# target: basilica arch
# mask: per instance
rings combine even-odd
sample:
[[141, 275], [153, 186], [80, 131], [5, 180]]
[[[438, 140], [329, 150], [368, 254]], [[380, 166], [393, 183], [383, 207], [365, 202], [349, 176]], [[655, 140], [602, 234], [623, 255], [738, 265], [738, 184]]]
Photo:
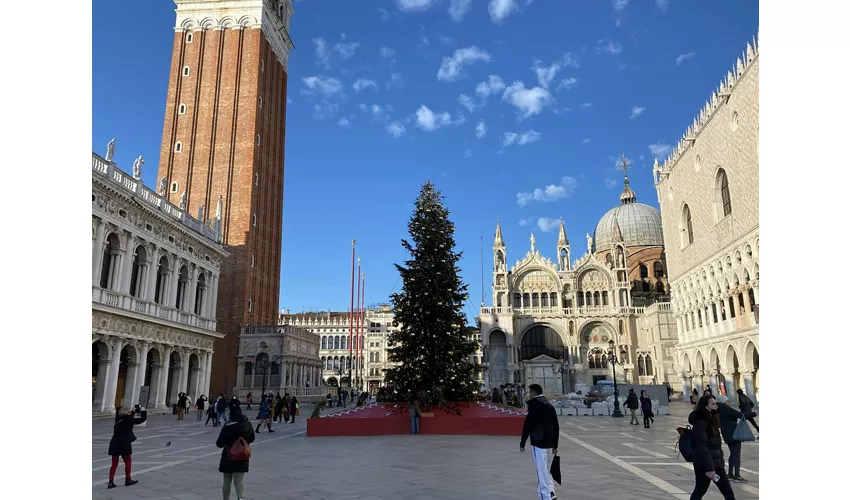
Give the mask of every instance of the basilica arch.
[[568, 354], [567, 348], [568, 338], [556, 325], [542, 322], [536, 322], [527, 326], [518, 336], [520, 372], [520, 383], [527, 386], [533, 383], [541, 385], [545, 394], [562, 394], [569, 391], [566, 374], [558, 371], [560, 361], [566, 359]]
[[[591, 321], [582, 327], [579, 335], [580, 347], [574, 356], [577, 373], [577, 379], [590, 386], [596, 385], [596, 381], [609, 379], [612, 375], [608, 359], [609, 340], [617, 341], [616, 331], [613, 326], [603, 321]], [[623, 377], [622, 380], [626, 380], [622, 368], [618, 367], [618, 377]]]

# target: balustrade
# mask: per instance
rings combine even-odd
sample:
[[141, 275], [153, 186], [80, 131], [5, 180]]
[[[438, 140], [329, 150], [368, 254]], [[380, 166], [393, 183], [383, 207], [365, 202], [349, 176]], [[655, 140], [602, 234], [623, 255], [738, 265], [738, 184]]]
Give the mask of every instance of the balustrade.
[[92, 302], [137, 313], [156, 317], [190, 326], [212, 331], [216, 331], [216, 320], [209, 318], [202, 318], [193, 314], [189, 314], [176, 309], [143, 300], [132, 296], [103, 289], [93, 284], [92, 289]]

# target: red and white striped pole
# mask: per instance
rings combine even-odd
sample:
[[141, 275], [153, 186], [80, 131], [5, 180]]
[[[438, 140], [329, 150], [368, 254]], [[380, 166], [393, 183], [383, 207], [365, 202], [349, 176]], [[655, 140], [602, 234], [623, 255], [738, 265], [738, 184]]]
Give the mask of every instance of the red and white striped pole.
[[361, 295], [361, 322], [360, 339], [358, 344], [360, 352], [358, 359], [361, 374], [360, 376], [361, 384], [364, 377], [363, 359], [363, 355], [365, 331], [366, 331], [365, 326], [365, 272], [360, 275], [362, 280]]
[[[354, 344], [349, 347], [353, 347], [353, 356], [350, 355], [350, 363], [354, 370], [355, 377], [357, 372], [356, 356], [357, 352], [357, 338], [359, 334], [359, 320], [360, 298], [360, 289], [361, 283], [359, 277], [361, 273], [361, 259], [357, 257], [357, 285], [356, 306], [354, 310], [354, 317], [355, 325], [353, 338]], [[349, 387], [354, 388], [354, 380], [350, 375], [349, 380]]]
[[[352, 240], [352, 257], [351, 280], [350, 310], [349, 319], [349, 357], [351, 357], [352, 349], [351, 341], [353, 337], [354, 317], [354, 292], [355, 266], [354, 268], [355, 260], [355, 250], [356, 240]], [[349, 382], [351, 379], [351, 368], [349, 364]], [[342, 382], [340, 379], [338, 387], [342, 387]]]

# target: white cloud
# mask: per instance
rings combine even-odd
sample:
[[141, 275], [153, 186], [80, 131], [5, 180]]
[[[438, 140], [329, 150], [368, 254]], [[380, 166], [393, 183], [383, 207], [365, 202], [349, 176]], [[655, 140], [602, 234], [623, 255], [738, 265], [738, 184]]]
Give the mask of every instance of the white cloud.
[[339, 105], [335, 103], [323, 99], [318, 103], [314, 105], [314, 118], [318, 120], [322, 120], [327, 118], [331, 118], [335, 116], [339, 110]]
[[542, 61], [536, 60], [532, 69], [535, 71], [539, 84], [544, 88], [548, 88], [557, 73], [561, 68], [560, 62], [554, 62], [548, 67], [542, 66]]
[[578, 82], [577, 78], [571, 77], [562, 79], [556, 89], [556, 92], [563, 90], [569, 90], [576, 86]]
[[522, 81], [516, 81], [509, 87], [505, 89], [502, 100], [508, 102], [517, 108], [519, 112], [518, 114], [520, 119], [524, 119], [534, 115], [539, 114], [544, 107], [554, 102], [554, 100], [548, 90], [541, 87], [534, 87], [530, 89], [526, 89]]
[[482, 138], [486, 135], [487, 131], [487, 129], [486, 125], [483, 121], [479, 121], [476, 126], [476, 137], [478, 138]]
[[482, 100], [486, 100], [491, 95], [502, 92], [505, 88], [505, 84], [501, 77], [497, 75], [489, 75], [488, 80], [480, 82], [476, 87], [476, 93]]
[[630, 118], [633, 119], [637, 118], [637, 117], [641, 116], [646, 109], [645, 107], [634, 106], [631, 110], [631, 114]]
[[427, 131], [432, 131], [444, 126], [450, 125], [457, 122], [452, 120], [451, 114], [447, 112], [440, 112], [436, 113], [431, 110], [427, 106], [421, 105], [419, 109], [415, 112], [417, 126], [421, 129]]
[[537, 221], [537, 225], [539, 229], [543, 232], [549, 232], [559, 227], [560, 220], [554, 218], [540, 217]]
[[462, 20], [470, 9], [471, 8], [472, 0], [451, 0], [451, 2], [448, 11], [450, 15], [453, 20], [458, 22]]
[[339, 119], [338, 124], [341, 128], [349, 128], [350, 126], [350, 121], [346, 118], [344, 117]]
[[389, 20], [390, 16], [390, 12], [385, 9], [381, 8], [377, 8], [377, 11], [380, 13], [381, 17], [381, 21], [385, 21]]
[[474, 101], [476, 100], [465, 94], [461, 94], [458, 99], [458, 102], [465, 107], [472, 113], [476, 108], [481, 107]]
[[519, 221], [519, 225], [522, 226], [527, 226], [535, 222], [533, 218], [525, 218], [527, 219], [522, 219]]
[[476, 45], [461, 49], [457, 49], [452, 57], [444, 57], [437, 74], [438, 80], [451, 82], [458, 80], [464, 76], [463, 71], [464, 66], [472, 64], [480, 61], [489, 62], [491, 58], [490, 54], [480, 49]]
[[[490, 0], [488, 8], [492, 21], [496, 23], [499, 23], [510, 15], [520, 10], [519, 0]], [[525, 7], [531, 4], [533, 0], [524, 0]]]
[[355, 91], [359, 93], [362, 90], [366, 88], [373, 88], [376, 90], [379, 88], [376, 82], [372, 80], [360, 78], [354, 82], [352, 86]]
[[473, 156], [473, 152], [472, 149], [468, 148], [465, 151], [464, 156], [468, 158]]
[[676, 62], [677, 66], [682, 64], [685, 60], [688, 60], [694, 58], [696, 54], [695, 52], [687, 52], [689, 53], [684, 53], [676, 57]]
[[395, 54], [395, 50], [385, 46], [382, 46], [379, 51], [380, 56], [383, 58], [390, 59], [394, 58]]
[[596, 49], [598, 53], [607, 53], [613, 55], [617, 55], [622, 53], [623, 49], [622, 45], [609, 39], [601, 39], [603, 40], [598, 40], [597, 44]]
[[377, 104], [373, 104], [369, 105], [362, 103], [358, 105], [362, 113], [372, 115], [375, 119], [385, 121], [389, 120], [389, 115], [393, 110], [392, 106], [389, 105], [383, 106]]
[[563, 67], [570, 67], [579, 68], [580, 66], [578, 57], [574, 54], [570, 53], [566, 53], [561, 61]]
[[356, 50], [360, 44], [355, 42], [342, 42], [335, 44], [334, 49], [340, 55], [342, 59], [347, 59], [353, 56]]
[[613, 7], [616, 13], [617, 12], [621, 12], [626, 9], [626, 8], [630, 2], [630, 0], [612, 0]]
[[611, 189], [615, 187], [618, 183], [615, 179], [605, 178], [604, 181], [606, 189]]
[[517, 202], [522, 207], [532, 201], [551, 202], [571, 196], [578, 187], [578, 183], [576, 179], [570, 176], [566, 176], [561, 179], [560, 185], [551, 184], [543, 188], [537, 188], [531, 192], [523, 192], [517, 193]]
[[670, 0], [655, 0], [655, 5], [656, 3], [657, 8], [663, 12], [667, 12], [666, 11], [669, 6], [670, 2]]
[[315, 53], [316, 59], [318, 64], [326, 68], [330, 67], [329, 66], [329, 55], [326, 41], [322, 38], [314, 38], [313, 43], [315, 47]]
[[406, 130], [404, 126], [397, 122], [391, 122], [386, 128], [387, 133], [393, 137], [397, 138], [405, 134]]
[[430, 42], [428, 38], [428, 37], [423, 34], [421, 35], [420, 36], [420, 43], [416, 45], [421, 48], [425, 48], [429, 46], [430, 46]]
[[580, 103], [579, 108], [582, 110], [586, 110], [591, 108], [593, 104], [591, 102]]
[[587, 138], [586, 138], [581, 141], [582, 144], [587, 144], [591, 142], [591, 139]]
[[396, 0], [395, 2], [398, 9], [404, 11], [411, 12], [422, 11], [426, 10], [430, 8], [435, 4], [435, 0]]
[[532, 143], [538, 141], [542, 135], [534, 130], [530, 130], [521, 133], [505, 132], [502, 138], [502, 149], [509, 146], [514, 145], [520, 146]]
[[659, 143], [650, 144], [648, 147], [653, 156], [660, 158], [665, 158], [669, 154], [672, 149], [672, 146], [668, 144], [663, 144], [659, 142]]
[[312, 95], [316, 93], [319, 93], [329, 97], [342, 93], [342, 84], [338, 79], [330, 77], [320, 76], [302, 77], [303, 82], [309, 90], [302, 91], [305, 93]]
[[392, 73], [390, 79], [386, 84], [386, 89], [388, 90], [392, 88], [403, 88], [404, 84], [403, 78], [400, 73]]

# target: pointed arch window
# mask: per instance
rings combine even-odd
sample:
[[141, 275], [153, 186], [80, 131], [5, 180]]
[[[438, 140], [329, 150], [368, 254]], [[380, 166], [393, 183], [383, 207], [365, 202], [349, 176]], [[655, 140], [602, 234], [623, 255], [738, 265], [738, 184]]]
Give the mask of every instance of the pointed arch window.
[[717, 173], [715, 183], [716, 200], [718, 220], [721, 220], [732, 213], [732, 205], [727, 174], [723, 168], [720, 168]]
[[682, 234], [682, 246], [684, 247], [693, 243], [694, 239], [693, 232], [693, 227], [692, 223], [691, 212], [688, 205], [686, 203], [683, 207], [682, 212], [681, 228]]

